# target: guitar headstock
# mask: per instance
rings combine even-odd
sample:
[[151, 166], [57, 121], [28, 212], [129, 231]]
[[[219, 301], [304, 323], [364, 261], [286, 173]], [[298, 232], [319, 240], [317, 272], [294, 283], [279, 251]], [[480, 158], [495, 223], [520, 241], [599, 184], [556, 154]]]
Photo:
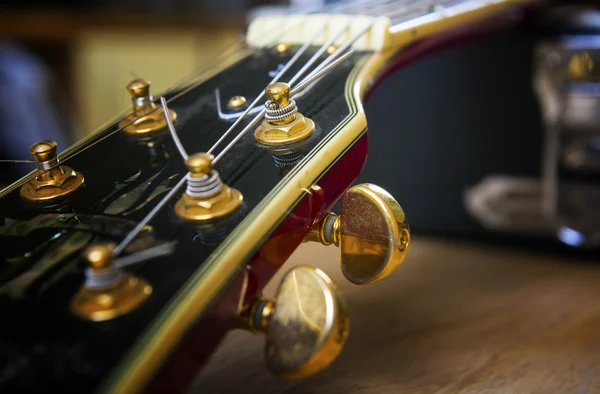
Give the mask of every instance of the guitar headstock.
[[[296, 378], [316, 373], [336, 358], [348, 334], [348, 322], [339, 290], [324, 273], [301, 266], [286, 275], [275, 300], [263, 300], [260, 291], [301, 243], [311, 241], [339, 247], [343, 274], [352, 284], [372, 284], [395, 272], [406, 256], [410, 242], [409, 224], [398, 202], [384, 190], [372, 184], [352, 185], [364, 165], [368, 152], [367, 125], [361, 101], [374, 77], [399, 49], [411, 42], [525, 1], [448, 1], [448, 8], [397, 9], [386, 17], [364, 16], [361, 12], [330, 15], [314, 14], [256, 19], [248, 31], [248, 48], [232, 53], [227, 51], [208, 69], [177, 87], [154, 98], [149, 80], [135, 79], [124, 88], [131, 95], [132, 107], [119, 120], [57, 155], [54, 142], [42, 140], [31, 147], [37, 170], [0, 192], [2, 254], [4, 262], [0, 269], [0, 307], [12, 322], [0, 328], [3, 344], [0, 387], [13, 388], [51, 387], [59, 389], [76, 385], [82, 391], [177, 391], [190, 380], [190, 364], [202, 364], [228, 330], [236, 327], [266, 333], [267, 367], [280, 376]], [[308, 309], [316, 325], [312, 328], [301, 316]], [[341, 197], [340, 214], [328, 212]], [[4, 360], [24, 359], [17, 367]]]

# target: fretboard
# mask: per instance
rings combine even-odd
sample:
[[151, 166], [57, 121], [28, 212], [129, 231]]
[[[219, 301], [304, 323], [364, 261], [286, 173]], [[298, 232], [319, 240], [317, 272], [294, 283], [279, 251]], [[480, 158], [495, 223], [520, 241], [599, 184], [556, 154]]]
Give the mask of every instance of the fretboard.
[[536, 2], [533, 0], [358, 0], [337, 4], [333, 4], [318, 8], [293, 10], [288, 15], [276, 15], [262, 16], [252, 21], [248, 29], [247, 42], [254, 47], [267, 47], [279, 42], [286, 42], [292, 44], [302, 44], [315, 36], [315, 32], [323, 31], [314, 41], [314, 45], [322, 45], [343, 29], [347, 28], [335, 41], [335, 45], [342, 45], [362, 31], [366, 32], [351, 45], [358, 50], [380, 51], [392, 47], [396, 47], [431, 34], [481, 18], [510, 7], [521, 6]]

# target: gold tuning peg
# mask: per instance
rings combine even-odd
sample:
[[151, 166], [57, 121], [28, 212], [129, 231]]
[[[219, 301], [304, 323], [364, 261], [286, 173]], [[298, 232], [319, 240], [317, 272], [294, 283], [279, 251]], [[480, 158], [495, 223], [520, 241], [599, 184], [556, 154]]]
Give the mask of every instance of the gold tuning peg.
[[315, 122], [300, 113], [295, 102], [290, 96], [290, 87], [287, 83], [281, 82], [277, 82], [266, 86], [265, 93], [269, 99], [265, 105], [265, 118], [262, 122], [256, 129], [254, 135], [258, 144], [268, 150], [274, 157], [277, 163], [282, 163], [287, 160], [278, 161], [278, 158], [285, 157], [292, 157], [304, 148], [309, 138], [313, 135], [315, 128]]
[[69, 195], [77, 190], [84, 185], [84, 178], [82, 174], [65, 165], [59, 165], [59, 160], [57, 154], [57, 145], [55, 141], [49, 140], [44, 140], [34, 143], [30, 148], [30, 152], [35, 160], [36, 164], [38, 170], [36, 176], [23, 185], [20, 190], [20, 195], [24, 200], [32, 202], [49, 202]]
[[[143, 79], [135, 79], [128, 84], [126, 88], [132, 99], [133, 109], [119, 122], [119, 127], [128, 134], [135, 135], [146, 135], [149, 133], [165, 130], [167, 126], [167, 122], [161, 109], [153, 101], [153, 97], [150, 92], [150, 81]], [[176, 121], [177, 115], [173, 110], [169, 110], [170, 117], [172, 122]]]
[[114, 264], [112, 252], [115, 246], [113, 243], [107, 243], [88, 246], [84, 251], [83, 255], [87, 263], [85, 275], [85, 281], [71, 301], [71, 311], [82, 319], [92, 321], [104, 321], [113, 319], [139, 308], [152, 292], [152, 286], [144, 280], [129, 273], [123, 271]]
[[345, 277], [352, 283], [362, 285], [376, 282], [385, 278], [395, 271], [403, 261], [407, 253], [410, 241], [410, 229], [404, 212], [396, 200], [387, 192], [378, 186], [371, 184], [360, 184], [350, 188], [343, 196], [339, 216], [331, 212], [326, 214], [315, 226], [305, 241], [317, 241], [325, 245], [335, 244], [339, 249], [341, 257], [341, 269]]
[[274, 301], [260, 298], [241, 314], [238, 320], [238, 328], [243, 328], [256, 333], [263, 333], [266, 337], [264, 355], [267, 367], [273, 374], [289, 379], [300, 379], [317, 373], [325, 368], [335, 359], [342, 349], [348, 336], [349, 322], [344, 301], [338, 288], [325, 273], [320, 270], [305, 266], [297, 266], [286, 273], [282, 279]]
[[175, 206], [175, 211], [178, 217], [185, 221], [197, 224], [207, 223], [231, 214], [240, 207], [243, 201], [243, 196], [238, 190], [228, 186], [222, 182], [218, 172], [212, 168], [214, 156], [211, 154], [201, 152], [189, 156], [184, 162], [189, 171], [187, 178], [187, 187], [185, 192]]

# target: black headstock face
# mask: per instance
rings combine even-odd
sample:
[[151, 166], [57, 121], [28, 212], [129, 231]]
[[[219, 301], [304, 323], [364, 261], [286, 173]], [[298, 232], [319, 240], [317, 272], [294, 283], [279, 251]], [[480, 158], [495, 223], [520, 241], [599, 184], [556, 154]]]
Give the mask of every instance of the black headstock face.
[[[129, 352], [147, 336], [152, 325], [161, 320], [166, 309], [187, 291], [192, 281], [200, 281], [206, 264], [217, 264], [220, 256], [232, 241], [230, 234], [241, 227], [261, 226], [250, 221], [255, 208], [268, 203], [278, 188], [312, 159], [308, 153], [326, 143], [326, 137], [356, 112], [355, 104], [347, 100], [348, 85], [357, 64], [365, 55], [357, 53], [307, 90], [296, 101], [303, 114], [314, 120], [317, 128], [304, 150], [305, 157], [292, 166], [278, 167], [270, 153], [256, 145], [252, 131], [243, 137], [216, 166], [224, 183], [241, 191], [244, 198], [242, 207], [217, 231], [203, 232], [181, 221], [174, 213], [174, 206], [182, 192], [175, 195], [122, 254], [128, 255], [168, 241], [176, 241], [173, 253], [127, 267], [127, 271], [146, 280], [152, 287], [152, 294], [138, 309], [116, 319], [100, 322], [86, 321], [75, 316], [70, 309], [71, 300], [83, 283], [85, 262], [81, 258], [82, 249], [91, 244], [104, 241], [119, 243], [188, 171], [168, 131], [142, 137], [132, 136], [119, 131], [116, 123], [75, 147], [62, 163], [85, 175], [85, 186], [58, 204], [47, 205], [22, 201], [18, 183], [0, 198], [0, 255], [0, 312], [5, 318], [0, 326], [0, 391], [42, 389], [74, 390], [91, 392], [99, 388]], [[284, 55], [273, 49], [254, 52], [169, 103], [169, 108], [177, 113], [175, 128], [188, 153], [206, 152], [233, 122], [236, 111], [228, 108], [229, 98], [243, 95], [250, 103], [298, 48], [293, 48]], [[315, 48], [307, 51], [286, 76], [294, 74], [315, 52]], [[254, 117], [250, 114], [236, 130], [240, 130]], [[174, 91], [164, 96], [169, 99], [182, 91]], [[248, 259], [260, 244], [247, 251]], [[231, 138], [214, 151], [219, 152]], [[279, 223], [288, 213], [282, 211]], [[246, 261], [238, 261], [240, 269]]]

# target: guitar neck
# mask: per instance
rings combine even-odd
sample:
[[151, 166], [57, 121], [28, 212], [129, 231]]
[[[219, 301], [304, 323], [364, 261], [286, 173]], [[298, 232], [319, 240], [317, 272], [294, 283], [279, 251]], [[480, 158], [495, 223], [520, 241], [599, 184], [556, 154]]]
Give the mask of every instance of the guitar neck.
[[[440, 0], [436, 1], [420, 0], [415, 1], [405, 0], [388, 1], [359, 1], [346, 6], [332, 6], [316, 11], [286, 15], [273, 15], [257, 17], [249, 26], [246, 39], [249, 45], [256, 48], [271, 47], [275, 33], [279, 38], [279, 42], [286, 42], [293, 45], [300, 45], [314, 38], [313, 45], [322, 45], [332, 40], [338, 45], [343, 44], [362, 31], [369, 30], [354, 42], [353, 46], [356, 50], [377, 51], [396, 50], [413, 42], [442, 32], [452, 28], [465, 25], [514, 7], [521, 7], [536, 3], [536, 0]], [[322, 31], [316, 38], [313, 37], [317, 31]], [[344, 34], [336, 35], [346, 27]]]

